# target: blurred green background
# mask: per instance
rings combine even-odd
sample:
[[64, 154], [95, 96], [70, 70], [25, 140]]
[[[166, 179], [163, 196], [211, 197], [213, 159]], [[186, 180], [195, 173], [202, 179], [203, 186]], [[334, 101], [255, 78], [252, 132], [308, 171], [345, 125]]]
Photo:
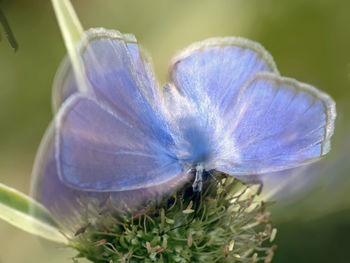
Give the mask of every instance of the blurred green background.
[[[133, 33], [153, 57], [155, 70], [161, 82], [166, 81], [169, 60], [175, 52], [193, 42], [216, 36], [241, 36], [260, 42], [274, 57], [281, 74], [313, 85], [327, 92], [336, 100], [338, 115], [331, 154], [327, 156], [316, 180], [303, 191], [294, 191], [277, 196], [278, 203], [272, 207], [274, 224], [278, 227], [277, 243], [278, 249], [274, 262], [349, 262], [350, 237], [350, 178], [349, 174], [350, 133], [350, 1], [345, 0], [158, 0], [72, 0], [85, 28], [101, 26], [119, 30], [125, 33]], [[31, 170], [37, 147], [45, 130], [51, 119], [51, 84], [57, 68], [65, 53], [64, 47], [51, 5], [49, 0], [2, 0], [0, 7], [6, 15], [19, 44], [19, 51], [15, 54], [8, 44], [3, 33], [0, 48], [0, 181], [27, 193], [29, 189]], [[49, 245], [0, 221], [0, 263], [35, 262], [70, 262], [74, 252], [55, 245]], [[301, 177], [290, 183], [299, 186], [304, 184]]]

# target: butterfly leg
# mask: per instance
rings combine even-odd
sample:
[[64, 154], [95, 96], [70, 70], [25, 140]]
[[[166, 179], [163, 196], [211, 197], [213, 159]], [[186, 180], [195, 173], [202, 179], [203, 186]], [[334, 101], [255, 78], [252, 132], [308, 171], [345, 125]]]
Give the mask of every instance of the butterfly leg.
[[192, 186], [193, 188], [193, 192], [200, 192], [202, 191], [203, 181], [203, 176], [204, 170], [202, 165], [197, 165], [196, 168], [196, 173], [195, 180]]

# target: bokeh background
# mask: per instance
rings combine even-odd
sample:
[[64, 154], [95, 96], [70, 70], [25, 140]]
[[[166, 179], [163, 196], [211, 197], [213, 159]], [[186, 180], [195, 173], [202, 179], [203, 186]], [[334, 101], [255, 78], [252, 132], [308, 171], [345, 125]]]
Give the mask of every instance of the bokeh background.
[[[138, 39], [153, 57], [155, 70], [161, 83], [166, 81], [169, 60], [175, 52], [193, 42], [216, 36], [242, 36], [262, 43], [273, 55], [281, 74], [313, 85], [327, 92], [336, 100], [338, 115], [331, 153], [322, 161], [322, 165], [310, 170], [288, 182], [288, 186], [272, 198], [278, 202], [271, 207], [273, 222], [278, 229], [276, 241], [278, 248], [274, 262], [349, 262], [350, 234], [350, 99], [350, 0], [189, 0], [94, 0], [72, 0], [85, 28], [101, 26], [135, 34]], [[8, 44], [3, 32], [0, 50], [0, 181], [28, 193], [32, 166], [36, 151], [42, 136], [52, 117], [50, 101], [51, 97], [51, 86], [55, 72], [66, 51], [49, 0], [2, 0], [0, 8], [6, 15], [19, 44], [19, 49], [15, 54]], [[0, 222], [0, 263], [35, 262], [72, 262], [73, 251], [40, 240], [18, 230], [4, 222]], [[281, 184], [285, 178], [281, 177]]]

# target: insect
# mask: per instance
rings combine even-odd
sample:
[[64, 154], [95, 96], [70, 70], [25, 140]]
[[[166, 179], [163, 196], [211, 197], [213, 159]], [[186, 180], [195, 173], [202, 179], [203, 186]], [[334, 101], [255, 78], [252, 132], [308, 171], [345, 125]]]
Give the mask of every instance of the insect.
[[192, 45], [173, 58], [170, 69], [170, 81], [162, 89], [154, 76], [150, 60], [140, 48], [132, 35], [124, 35], [119, 32], [100, 28], [87, 30], [79, 47], [80, 78], [74, 75], [71, 64], [66, 61], [61, 68], [54, 92], [55, 128], [55, 159], [58, 177], [66, 186], [83, 191], [112, 192], [135, 190], [171, 184], [176, 185], [188, 178], [193, 178], [193, 191], [202, 191], [203, 174], [218, 171], [240, 178], [285, 170], [313, 162], [328, 152], [336, 115], [335, 102], [326, 94], [308, 85], [280, 75], [270, 54], [259, 44], [242, 38], [230, 37], [209, 39]]

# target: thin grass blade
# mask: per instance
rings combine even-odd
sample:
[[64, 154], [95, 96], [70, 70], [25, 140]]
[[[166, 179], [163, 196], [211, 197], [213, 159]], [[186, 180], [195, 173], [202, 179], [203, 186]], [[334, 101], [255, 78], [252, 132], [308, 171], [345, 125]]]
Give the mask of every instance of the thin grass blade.
[[73, 7], [69, 0], [52, 0], [52, 4], [58, 21], [59, 25], [68, 53], [78, 85], [78, 89], [82, 92], [87, 92], [88, 88], [85, 77], [83, 68], [78, 50], [78, 44], [81, 39], [83, 35], [83, 28]]

